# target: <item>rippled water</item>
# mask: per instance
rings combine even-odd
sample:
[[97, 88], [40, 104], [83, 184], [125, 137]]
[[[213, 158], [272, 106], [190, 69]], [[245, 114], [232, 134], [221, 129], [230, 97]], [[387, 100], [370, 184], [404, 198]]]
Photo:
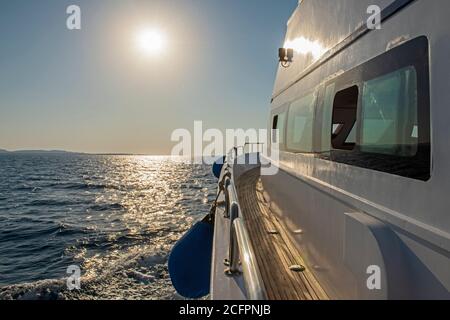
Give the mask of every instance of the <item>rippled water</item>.
[[[0, 299], [172, 299], [177, 297], [171, 285], [167, 270], [167, 259], [170, 248], [192, 224], [206, 214], [214, 197], [216, 186], [209, 167], [175, 162], [163, 157], [74, 155], [70, 154], [6, 154], [0, 157]], [[64, 279], [69, 265], [79, 265], [82, 270], [82, 291], [68, 292]]]

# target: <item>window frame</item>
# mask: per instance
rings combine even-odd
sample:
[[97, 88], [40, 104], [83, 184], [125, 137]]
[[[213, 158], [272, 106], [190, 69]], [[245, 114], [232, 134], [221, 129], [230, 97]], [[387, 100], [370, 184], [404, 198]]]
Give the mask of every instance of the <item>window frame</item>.
[[271, 111], [270, 124], [270, 131], [269, 135], [270, 141], [269, 139], [271, 146], [273, 143], [273, 135], [272, 133], [274, 122], [275, 117], [278, 117], [277, 124], [278, 127], [281, 124], [280, 119], [280, 115], [284, 114], [284, 120], [282, 133], [281, 130], [280, 131], [280, 135], [283, 134], [284, 139], [283, 140], [283, 141], [279, 143], [279, 150], [281, 151], [285, 151], [286, 141], [286, 130], [289, 107], [288, 103], [274, 109]]
[[[337, 150], [352, 151], [356, 148], [358, 140], [358, 119], [360, 105], [361, 87], [357, 84], [355, 84], [338, 91], [335, 91], [334, 96], [332, 107], [331, 122], [331, 131], [330, 144], [333, 149], [333, 150]], [[333, 147], [333, 134], [334, 118], [336, 106], [336, 99], [338, 94], [356, 87], [357, 93], [356, 106], [355, 110], [356, 112], [355, 114], [356, 118], [355, 122], [352, 127], [351, 131], [348, 134], [346, 138], [347, 139], [353, 131], [355, 128], [356, 132], [356, 139], [355, 143], [352, 143], [352, 148], [339, 148]], [[348, 142], [344, 142], [344, 147], [347, 143]]]
[[[353, 151], [333, 149], [329, 152], [319, 152], [319, 157], [323, 159], [404, 177], [427, 182], [431, 177], [432, 172], [431, 129], [430, 77], [429, 54], [429, 42], [425, 35], [420, 37], [410, 40], [362, 64], [325, 83], [324, 88], [334, 84], [334, 98], [336, 97], [336, 93], [356, 85], [359, 91], [358, 96], [356, 131], [356, 145]], [[421, 174], [396, 172], [395, 168], [385, 168], [381, 169], [379, 165], [368, 164], [367, 158], [371, 155], [384, 156], [388, 159], [394, 161], [397, 156], [383, 155], [375, 153], [362, 152], [360, 147], [362, 130], [362, 103], [364, 83], [408, 67], [414, 67], [417, 75], [417, 112], [419, 133], [417, 154], [413, 157], [404, 157], [408, 161], [419, 167], [421, 163], [428, 168], [428, 172]], [[339, 159], [338, 155], [343, 153], [353, 153], [361, 156], [361, 161]], [[330, 141], [332, 133], [332, 128], [330, 128]]]

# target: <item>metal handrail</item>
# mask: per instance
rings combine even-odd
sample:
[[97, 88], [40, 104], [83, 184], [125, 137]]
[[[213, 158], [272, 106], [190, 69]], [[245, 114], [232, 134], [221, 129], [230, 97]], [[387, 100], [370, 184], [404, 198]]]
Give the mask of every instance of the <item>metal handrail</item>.
[[[239, 151], [241, 148], [243, 152], [245, 152], [245, 148], [249, 146], [258, 146], [264, 147], [265, 143], [259, 142], [247, 142], [242, 146], [238, 146], [231, 149], [228, 155], [230, 159], [236, 160], [236, 159], [238, 156]], [[259, 149], [258, 152], [261, 152]]]
[[266, 294], [261, 277], [257, 264], [252, 246], [250, 242], [250, 238], [243, 222], [241, 218], [236, 218], [233, 223], [233, 228], [234, 228], [237, 241], [238, 245], [239, 253], [242, 269], [245, 281], [244, 281], [248, 294], [248, 298], [251, 300], [266, 300]]
[[[232, 164], [233, 165], [237, 164], [255, 164], [259, 163], [260, 155], [261, 154], [263, 150], [259, 150], [256, 152], [257, 156], [258, 157], [254, 160], [256, 161], [255, 163], [251, 163], [251, 162], [250, 158], [247, 159], [246, 157], [242, 159], [243, 163], [239, 163], [239, 151], [242, 150], [242, 154], [240, 155], [246, 155], [245, 151], [246, 152], [245, 148], [248, 146], [260, 146], [264, 147], [264, 143], [260, 143], [259, 142], [255, 143], [247, 143], [243, 146], [236, 147], [232, 148], [228, 154], [227, 159], [227, 167], [230, 168]], [[247, 153], [248, 154], [250, 155], [252, 153]]]
[[[260, 145], [263, 149], [265, 144], [266, 143], [260, 142], [249, 142], [245, 143], [245, 144], [243, 148], [245, 149], [245, 147], [250, 146], [258, 146], [259, 149]], [[262, 152], [262, 151], [258, 149], [258, 152]]]
[[[266, 300], [266, 295], [261, 275], [257, 263], [255, 254], [246, 228], [242, 218], [243, 215], [239, 203], [231, 166], [226, 169], [231, 171], [231, 176], [227, 181], [226, 186], [227, 210], [226, 217], [230, 218], [230, 238], [228, 258], [224, 260], [228, 266], [226, 273], [231, 276], [241, 273], [241, 268], [243, 274], [244, 284], [247, 291], [247, 295], [250, 300]], [[237, 157], [237, 148], [234, 148], [230, 153], [230, 161], [234, 151]]]

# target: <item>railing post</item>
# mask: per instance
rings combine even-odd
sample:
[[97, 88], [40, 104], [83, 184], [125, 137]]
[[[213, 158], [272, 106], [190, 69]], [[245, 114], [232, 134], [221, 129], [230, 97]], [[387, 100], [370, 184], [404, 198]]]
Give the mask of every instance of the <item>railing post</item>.
[[229, 186], [231, 185], [231, 181], [230, 178], [226, 178], [224, 185], [225, 203], [225, 209], [224, 216], [225, 218], [229, 218], [230, 216], [230, 209], [231, 205], [230, 204], [231, 200], [230, 199], [230, 193]]
[[239, 206], [236, 202], [232, 202], [230, 209], [230, 233], [229, 252], [227, 261], [228, 263], [228, 267], [225, 271], [226, 274], [231, 276], [240, 273], [239, 266], [239, 250], [236, 237], [234, 222], [239, 216]]

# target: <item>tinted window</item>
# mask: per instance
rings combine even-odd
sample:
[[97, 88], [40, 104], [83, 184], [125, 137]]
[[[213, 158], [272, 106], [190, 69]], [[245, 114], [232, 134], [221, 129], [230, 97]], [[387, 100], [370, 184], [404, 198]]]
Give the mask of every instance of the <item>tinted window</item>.
[[366, 152], [378, 153], [410, 157], [416, 155], [418, 148], [418, 131], [417, 106], [417, 76], [414, 67], [410, 67], [369, 81], [364, 84], [362, 100], [361, 151]]
[[311, 94], [292, 103], [289, 110], [287, 132], [287, 148], [292, 151], [299, 152], [312, 152], [313, 148], [313, 132], [314, 116], [315, 94]]
[[[321, 152], [320, 157], [337, 162], [384, 172], [405, 177], [426, 181], [431, 177], [431, 156], [429, 63], [428, 38], [420, 37], [403, 44], [337, 77], [326, 86], [322, 123]], [[333, 110], [330, 110], [331, 96], [333, 96]], [[331, 146], [327, 139], [330, 135], [331, 129]], [[356, 114], [356, 124], [352, 125]], [[357, 86], [351, 87], [355, 82]], [[330, 122], [330, 112], [332, 117]]]

